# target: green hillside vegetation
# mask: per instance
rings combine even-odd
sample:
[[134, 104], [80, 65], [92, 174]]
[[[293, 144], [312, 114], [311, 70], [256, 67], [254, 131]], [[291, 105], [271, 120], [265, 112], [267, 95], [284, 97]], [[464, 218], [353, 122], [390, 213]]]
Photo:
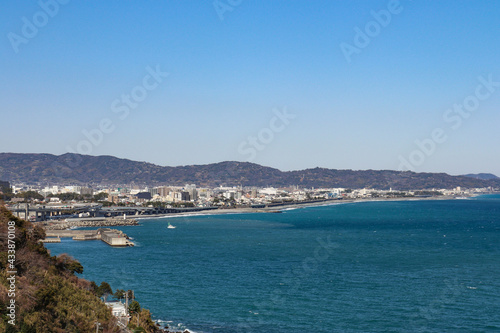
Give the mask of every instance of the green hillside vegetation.
[[272, 186], [285, 187], [295, 185], [306, 187], [372, 188], [386, 190], [391, 188], [401, 190], [422, 190], [436, 188], [445, 188], [450, 189], [459, 186], [466, 188], [500, 187], [500, 179], [479, 179], [461, 176], [453, 176], [443, 173], [420, 173], [385, 170], [342, 170], [319, 168], [291, 171], [284, 171], [247, 162], [223, 162], [204, 165], [194, 165], [173, 167], [163, 166], [117, 158], [112, 156], [92, 156], [67, 153], [59, 156], [48, 154], [26, 154], [0, 153], [0, 179], [13, 182], [32, 183], [87, 184], [91, 183], [104, 184], [129, 184], [133, 181], [137, 184], [167, 184], [180, 186], [193, 183], [202, 187], [235, 186]]
[[[19, 332], [23, 333], [52, 332], [62, 333], [73, 332], [96, 332], [96, 321], [101, 324], [99, 332], [107, 333], [114, 332], [120, 332], [115, 319], [108, 308], [98, 297], [104, 292], [111, 293], [111, 289], [107, 283], [102, 283], [99, 288], [95, 283], [76, 277], [74, 273], [83, 273], [83, 268], [81, 264], [67, 255], [51, 256], [46, 248], [38, 241], [45, 237], [44, 230], [14, 216], [2, 204], [0, 207], [0, 332]], [[7, 307], [10, 303], [9, 290], [9, 282], [6, 278], [11, 277], [8, 254], [8, 221], [15, 222], [15, 267], [17, 271], [16, 278], [15, 305], [16, 305], [15, 326], [9, 323], [10, 318]], [[154, 333], [159, 331], [151, 319], [149, 311], [138, 308], [132, 318], [131, 331]]]

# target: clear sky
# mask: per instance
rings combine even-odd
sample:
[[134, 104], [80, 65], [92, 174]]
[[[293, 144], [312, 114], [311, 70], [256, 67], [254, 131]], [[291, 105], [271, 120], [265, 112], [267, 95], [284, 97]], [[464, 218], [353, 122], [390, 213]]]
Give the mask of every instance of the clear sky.
[[411, 169], [417, 171], [450, 173], [489, 172], [500, 175], [500, 111], [500, 6], [498, 1], [357, 1], [216, 0], [200, 1], [49, 0], [33, 1], [3, 0], [0, 15], [0, 90], [2, 130], [0, 152], [34, 152], [60, 154], [70, 151], [96, 155], [108, 155], [172, 166], [218, 162], [228, 160], [249, 161], [286, 170], [320, 167], [343, 169]]

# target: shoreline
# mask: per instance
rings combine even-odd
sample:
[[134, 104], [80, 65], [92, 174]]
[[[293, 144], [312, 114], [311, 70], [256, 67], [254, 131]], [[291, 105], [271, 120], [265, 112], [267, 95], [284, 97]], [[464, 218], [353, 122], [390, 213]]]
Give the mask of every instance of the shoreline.
[[437, 197], [416, 197], [394, 198], [380, 198], [358, 199], [327, 200], [319, 202], [312, 202], [289, 204], [260, 208], [236, 208], [220, 209], [205, 211], [178, 213], [173, 213], [150, 215], [143, 217], [135, 217], [138, 221], [143, 220], [192, 216], [230, 215], [231, 214], [280, 213], [283, 211], [304, 208], [327, 206], [352, 203], [375, 202], [407, 201], [445, 200], [456, 200], [456, 197], [452, 196], [441, 196]]
[[389, 198], [372, 198], [340, 199], [335, 199], [300, 203], [280, 204], [274, 206], [258, 208], [243, 207], [231, 208], [223, 208], [189, 212], [156, 214], [148, 215], [132, 215], [128, 216], [124, 219], [115, 217], [105, 218], [97, 218], [79, 219], [76, 221], [43, 222], [43, 227], [47, 230], [65, 230], [78, 229], [84, 227], [108, 227], [135, 226], [140, 225], [139, 221], [145, 221], [153, 219], [162, 219], [201, 216], [207, 216], [266, 213], [280, 213], [291, 210], [306, 208], [328, 206], [357, 203], [374, 202], [420, 201], [449, 200], [456, 200], [457, 196], [436, 196], [432, 197], [411, 197]]

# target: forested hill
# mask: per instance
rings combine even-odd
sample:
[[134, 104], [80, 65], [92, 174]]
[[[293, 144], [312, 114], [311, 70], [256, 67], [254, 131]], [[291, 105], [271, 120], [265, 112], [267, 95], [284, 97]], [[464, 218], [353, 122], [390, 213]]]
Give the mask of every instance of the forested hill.
[[[115, 332], [116, 322], [110, 311], [100, 299], [92, 293], [91, 282], [76, 278], [75, 271], [81, 272], [82, 268], [79, 263], [66, 256], [58, 257], [51, 257], [45, 247], [38, 240], [44, 238], [44, 231], [39, 227], [33, 227], [31, 223], [14, 217], [5, 207], [0, 206], [0, 310], [3, 320], [0, 321], [0, 332], [95, 332], [95, 320], [100, 321], [105, 332]], [[9, 228], [15, 231], [15, 238], [8, 237]], [[8, 249], [13, 249], [14, 257], [8, 257]], [[15, 246], [9, 247], [9, 240], [14, 241]], [[12, 278], [14, 282], [15, 288], [11, 287]], [[10, 309], [14, 303], [15, 311]]]
[[236, 185], [249, 186], [278, 186], [327, 187], [393, 189], [405, 190], [410, 189], [451, 188], [459, 186], [468, 188], [493, 186], [500, 187], [500, 179], [484, 179], [462, 176], [453, 176], [443, 173], [420, 173], [385, 170], [364, 170], [360, 171], [319, 168], [284, 172], [277, 169], [247, 162], [223, 162], [211, 164], [170, 167], [118, 158], [111, 156], [92, 156], [67, 153], [63, 155], [0, 153], [0, 180], [29, 183], [104, 184], [147, 184], [151, 185], [162, 184], [177, 185], [194, 184], [213, 187], [221, 185], [232, 186]]
[[[52, 256], [39, 240], [45, 238], [45, 231], [40, 227], [15, 217], [0, 203], [0, 332], [14, 333], [61, 332], [74, 332], [91, 333], [96, 331], [96, 322], [100, 323], [100, 333], [118, 333], [123, 331], [117, 326], [117, 319], [111, 314], [111, 310], [98, 297], [112, 293], [111, 287], [104, 281], [99, 288], [95, 283], [76, 277], [74, 273], [83, 273], [83, 268], [81, 264], [67, 255]], [[153, 322], [149, 311], [136, 306], [134, 313], [131, 309], [132, 318], [130, 328], [141, 332], [160, 333], [159, 329]], [[107, 290], [102, 289], [105, 285]]]

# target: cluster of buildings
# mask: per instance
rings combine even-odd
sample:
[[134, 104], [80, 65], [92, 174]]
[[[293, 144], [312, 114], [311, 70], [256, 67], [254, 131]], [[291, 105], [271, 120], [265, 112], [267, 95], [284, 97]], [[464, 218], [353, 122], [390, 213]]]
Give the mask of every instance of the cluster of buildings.
[[12, 185], [13, 193], [24, 191], [33, 191], [37, 192], [46, 198], [46, 202], [53, 201], [57, 202], [62, 194], [78, 194], [83, 198], [93, 198], [97, 194], [100, 201], [106, 202], [110, 205], [127, 206], [134, 205], [138, 206], [149, 205], [168, 207], [205, 207], [228, 206], [246, 206], [328, 199], [392, 198], [402, 197], [443, 196], [470, 196], [480, 193], [486, 193], [493, 192], [492, 188], [463, 189], [459, 187], [451, 190], [447, 189], [431, 189], [423, 191], [400, 191], [391, 189], [387, 190], [332, 188], [305, 189], [294, 186], [282, 188], [268, 187], [261, 188], [255, 187], [224, 187], [208, 188], [198, 187], [194, 184], [187, 184], [183, 186], [166, 186], [144, 187], [135, 185], [119, 187], [113, 186], [91, 186], [58, 185], [41, 187], [24, 185]]

